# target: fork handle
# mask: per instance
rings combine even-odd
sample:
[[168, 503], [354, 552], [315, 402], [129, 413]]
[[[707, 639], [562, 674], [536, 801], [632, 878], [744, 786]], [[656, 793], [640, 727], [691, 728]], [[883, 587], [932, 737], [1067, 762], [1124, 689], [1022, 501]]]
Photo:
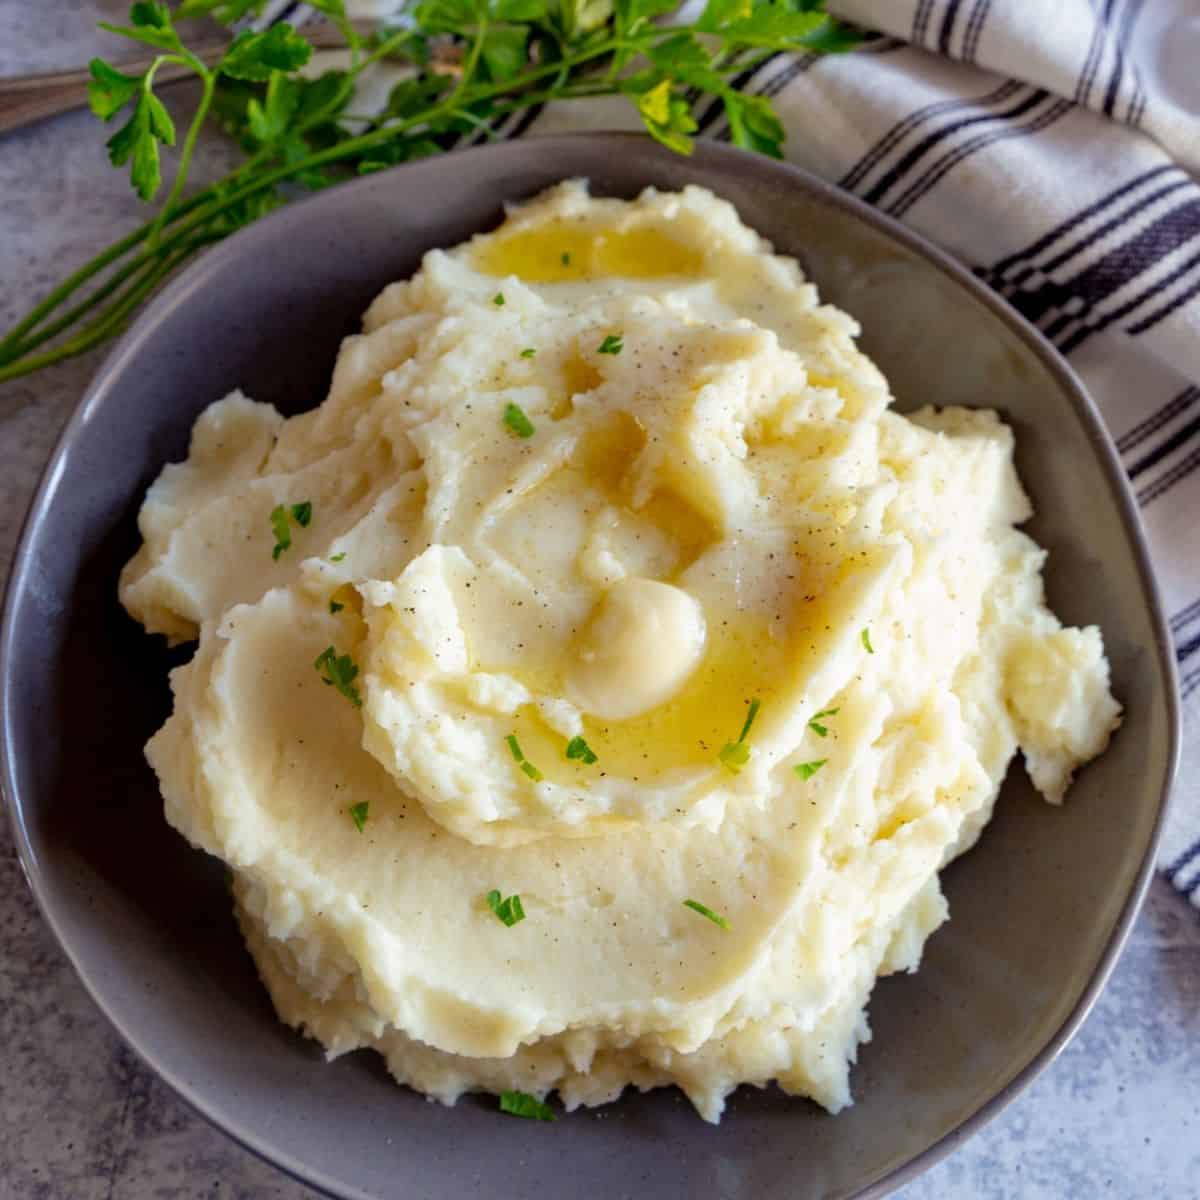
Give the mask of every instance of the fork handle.
[[[87, 70], [74, 70], [0, 79], [0, 135], [45, 118], [86, 106], [88, 85], [92, 76]], [[217, 62], [228, 47], [228, 40], [204, 42], [192, 50], [209, 67]], [[188, 66], [168, 63], [159, 68], [155, 78], [156, 84], [170, 84], [194, 75]], [[131, 75], [140, 75], [148, 69], [153, 59], [119, 63], [120, 69]]]

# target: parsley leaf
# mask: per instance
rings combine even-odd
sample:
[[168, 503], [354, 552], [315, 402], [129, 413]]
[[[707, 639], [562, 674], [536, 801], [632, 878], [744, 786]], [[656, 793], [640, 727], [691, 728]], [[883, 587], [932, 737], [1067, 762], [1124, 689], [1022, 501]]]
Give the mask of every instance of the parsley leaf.
[[267, 0], [184, 0], [177, 11], [177, 18], [188, 18], [208, 15], [228, 26], [250, 15], [258, 15], [265, 6]]
[[358, 831], [362, 834], [368, 816], [369, 806], [369, 801], [362, 801], [350, 807], [348, 811]]
[[528, 31], [523, 28], [508, 26], [490, 28], [483, 42], [481, 55], [488, 77], [495, 83], [502, 83], [517, 76], [527, 61]]
[[530, 347], [523, 349], [520, 353], [520, 357], [524, 359], [531, 359], [535, 357], [537, 349]]
[[246, 108], [246, 123], [251, 136], [259, 143], [265, 145], [281, 141], [288, 132], [300, 105], [302, 92], [300, 86], [281, 72], [273, 72], [269, 80], [264, 98], [261, 102], [257, 96], [249, 97]]
[[684, 906], [689, 908], [711, 921], [726, 931], [731, 929], [730, 922], [724, 917], [718, 914], [702, 903], [693, 899], [688, 899], [683, 902]]
[[170, 11], [165, 3], [143, 3], [134, 3], [129, 10], [130, 26], [120, 26], [105, 22], [98, 22], [98, 27], [113, 34], [169, 51], [181, 50], [181, 42], [172, 22]]
[[161, 186], [161, 174], [158, 143], [173, 145], [175, 141], [175, 128], [164, 106], [141, 81], [141, 90], [132, 117], [107, 143], [110, 160], [115, 167], [130, 162], [130, 178], [136, 192], [143, 201], [151, 200]]
[[814, 775], [827, 763], [828, 759], [820, 759], [793, 765], [793, 771], [803, 780], [808, 780]]
[[513, 434], [522, 439], [531, 437], [535, 431], [535, 427], [529, 418], [519, 406], [514, 403], [508, 403], [505, 408], [503, 416], [503, 422]]
[[724, 745], [718, 755], [719, 760], [732, 774], [737, 774], [750, 760], [752, 749], [746, 740], [762, 704], [758, 698], [753, 698], [750, 702], [746, 718], [737, 740]]
[[553, 1121], [558, 1118], [550, 1107], [529, 1094], [518, 1091], [505, 1091], [500, 1094], [499, 1107], [501, 1111], [515, 1116], [542, 1121]]
[[808, 727], [820, 737], [825, 738], [828, 734], [828, 727], [820, 722], [821, 718], [835, 715], [840, 711], [840, 707], [834, 707], [817, 712], [808, 722]]
[[97, 56], [88, 63], [91, 80], [88, 85], [88, 96], [90, 108], [94, 115], [105, 121], [109, 120], [135, 96], [142, 84], [142, 77], [126, 75]]
[[314, 667], [321, 674], [322, 682], [329, 686], [333, 686], [356, 707], [362, 707], [362, 697], [353, 683], [360, 670], [349, 655], [338, 656], [335, 647], [330, 645], [314, 660]]
[[291, 515], [302, 528], [307, 528], [311, 521], [313, 507], [311, 501], [305, 501], [300, 503], [292, 505], [290, 509]]
[[574, 736], [567, 744], [565, 752], [566, 760], [579, 760], [588, 765], [594, 764], [599, 759], [582, 736]]
[[670, 78], [663, 78], [652, 86], [640, 91], [631, 84], [630, 88], [638, 111], [647, 130], [655, 139], [674, 151], [686, 155], [691, 153], [693, 145], [692, 135], [698, 128], [685, 95], [673, 89]]
[[306, 64], [312, 53], [312, 46], [302, 37], [295, 33], [290, 24], [281, 21], [262, 32], [244, 31], [237, 36], [216, 67], [220, 72], [237, 79], [252, 81], [267, 81], [273, 71], [291, 72]]
[[615, 355], [620, 354], [623, 349], [623, 339], [621, 335], [610, 334], [605, 337], [598, 348], [598, 354]]
[[729, 126], [731, 140], [739, 147], [756, 151], [777, 159], [783, 158], [782, 146], [786, 133], [769, 100], [765, 97], [727, 90], [721, 96]]
[[515, 894], [503, 899], [499, 890], [493, 889], [486, 895], [486, 902], [493, 913], [505, 926], [510, 927], [525, 919], [525, 912], [519, 895]]
[[869, 627], [864, 627], [861, 633], [861, 640], [864, 647], [868, 653], [874, 654], [873, 646], [871, 645]]

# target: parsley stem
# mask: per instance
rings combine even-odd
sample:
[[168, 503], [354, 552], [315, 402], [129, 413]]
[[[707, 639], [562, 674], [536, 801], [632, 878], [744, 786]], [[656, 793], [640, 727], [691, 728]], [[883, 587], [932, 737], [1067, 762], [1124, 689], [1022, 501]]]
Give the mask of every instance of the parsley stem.
[[32, 357], [24, 357], [16, 362], [0, 367], [0, 382], [23, 375], [83, 353], [115, 333], [133, 309], [144, 300], [165, 277], [193, 252], [195, 246], [189, 246], [174, 255], [165, 257], [153, 266], [153, 270], [108, 311], [74, 338], [54, 349]]
[[213, 99], [216, 77], [212, 71], [204, 70], [202, 74], [203, 88], [201, 99], [187, 132], [171, 190], [150, 231], [148, 241], [151, 251], [155, 248], [170, 213], [180, 196], [187, 179], [199, 132], [206, 120]]

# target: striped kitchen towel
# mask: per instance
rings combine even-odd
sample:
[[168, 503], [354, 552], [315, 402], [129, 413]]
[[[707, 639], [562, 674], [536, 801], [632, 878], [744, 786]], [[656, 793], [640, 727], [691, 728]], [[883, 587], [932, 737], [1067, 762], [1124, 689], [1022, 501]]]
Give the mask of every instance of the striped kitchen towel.
[[[1141, 507], [1172, 628], [1185, 707], [1184, 755], [1161, 865], [1168, 879], [1200, 909], [1200, 188], [1200, 2], [1194, 0], [871, 0], [830, 0], [829, 10], [871, 32], [866, 43], [847, 56], [776, 55], [736, 82], [743, 90], [772, 97], [788, 130], [787, 157], [914, 227], [968, 264], [1066, 354], [1098, 402], [1121, 454]], [[497, 131], [500, 136], [631, 125], [627, 104], [598, 101], [525, 112]], [[719, 104], [701, 104], [695, 114], [704, 135], [729, 140]], [[403, 0], [350, 0], [359, 15], [394, 16]]]

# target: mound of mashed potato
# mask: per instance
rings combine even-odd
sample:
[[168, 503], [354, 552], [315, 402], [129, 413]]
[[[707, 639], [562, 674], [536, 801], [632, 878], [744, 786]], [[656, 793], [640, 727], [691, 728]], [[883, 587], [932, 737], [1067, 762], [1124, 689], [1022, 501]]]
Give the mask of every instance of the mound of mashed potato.
[[147, 630], [199, 645], [172, 677], [174, 713], [147, 747], [174, 827], [232, 868], [238, 920], [280, 1016], [337, 1054], [373, 1046], [397, 1079], [449, 1104], [466, 1090], [558, 1093], [567, 1108], [611, 1101], [627, 1086], [678, 1085], [711, 1122], [738, 1084], [774, 1081], [835, 1111], [850, 1102], [848, 1070], [869, 1030], [864, 1008], [878, 975], [917, 968], [925, 939], [947, 916], [937, 871], [976, 840], [1018, 746], [1037, 789], [1057, 804], [1079, 765], [1102, 750], [1119, 719], [1098, 629], [1064, 629], [1043, 603], [1041, 549], [1015, 528], [1031, 511], [1012, 465], [1013, 436], [991, 411], [890, 412], [887, 382], [853, 342], [858, 328], [716, 197], [698, 188], [625, 202], [594, 198], [571, 181], [512, 211], [499, 230], [426, 257], [417, 276], [384, 289], [340, 352], [327, 401], [294, 419], [234, 392], [197, 420], [187, 461], [164, 469], [139, 515], [144, 544], [121, 576], [121, 601]]

